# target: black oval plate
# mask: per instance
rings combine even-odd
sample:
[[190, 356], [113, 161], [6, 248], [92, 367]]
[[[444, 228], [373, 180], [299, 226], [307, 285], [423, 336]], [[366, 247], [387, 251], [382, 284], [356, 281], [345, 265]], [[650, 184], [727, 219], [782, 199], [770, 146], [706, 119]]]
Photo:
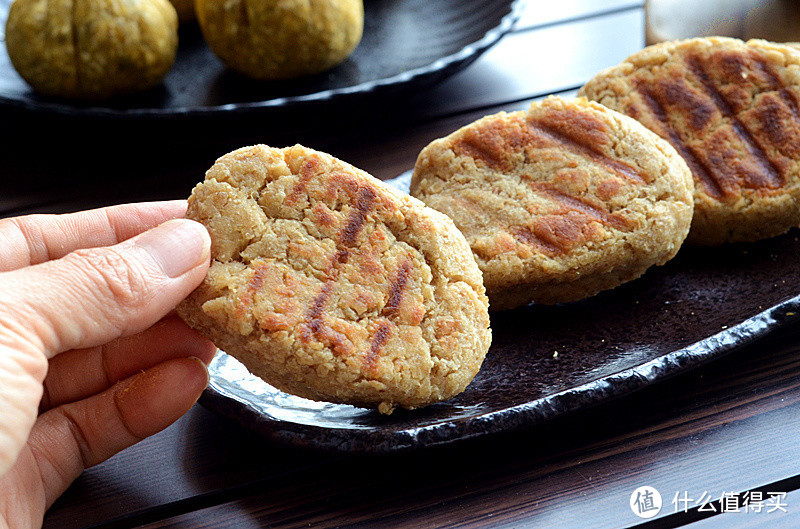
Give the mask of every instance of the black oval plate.
[[800, 311], [800, 229], [783, 236], [753, 244], [730, 245], [719, 248], [685, 248], [667, 266], [651, 269], [641, 279], [581, 302], [556, 306], [534, 306], [492, 315], [493, 342], [482, 369], [464, 393], [446, 402], [413, 411], [398, 410], [389, 416], [354, 407], [307, 401], [278, 391], [248, 373], [243, 366], [224, 353], [218, 354], [211, 366], [211, 384], [200, 400], [205, 407], [231, 418], [271, 438], [296, 445], [341, 451], [389, 452], [451, 442], [530, 426], [542, 421], [625, 394], [722, 355], [792, 321]]
[[[5, 46], [0, 51], [0, 104], [71, 115], [119, 117], [160, 117], [174, 115], [205, 115], [293, 107], [334, 100], [346, 100], [372, 94], [385, 95], [389, 92], [423, 87], [442, 80], [467, 66], [511, 29], [520, 14], [523, 0], [365, 0], [365, 27], [363, 39], [350, 58], [329, 72], [295, 81], [277, 82], [256, 82], [227, 70], [206, 45], [197, 27], [191, 23], [181, 28], [179, 50], [175, 65], [160, 86], [146, 93], [97, 104], [83, 104], [39, 96], [20, 78], [10, 63]], [[0, 28], [4, 28], [11, 0], [0, 0]]]

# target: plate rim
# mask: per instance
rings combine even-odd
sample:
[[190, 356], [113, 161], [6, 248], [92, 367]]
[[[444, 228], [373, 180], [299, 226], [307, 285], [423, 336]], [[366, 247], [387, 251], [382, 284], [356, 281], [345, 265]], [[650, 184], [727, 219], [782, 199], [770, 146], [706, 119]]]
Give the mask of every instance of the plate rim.
[[167, 109], [161, 108], [114, 108], [99, 106], [72, 106], [66, 103], [44, 101], [40, 102], [9, 97], [0, 93], [0, 105], [38, 113], [78, 117], [141, 119], [165, 117], [182, 118], [219, 116], [252, 112], [262, 112], [294, 105], [316, 104], [335, 100], [357, 94], [370, 94], [387, 87], [406, 86], [418, 79], [424, 79], [439, 72], [451, 75], [466, 67], [513, 29], [521, 15], [527, 0], [509, 0], [509, 12], [502, 17], [499, 24], [491, 28], [479, 39], [465, 46], [456, 52], [440, 58], [429, 64], [401, 72], [392, 76], [360, 83], [351, 86], [328, 89], [317, 92], [295, 96], [288, 96], [259, 101], [206, 106], [186, 106]]
[[[201, 405], [213, 412], [236, 421], [246, 428], [285, 444], [336, 453], [390, 454], [448, 444], [527, 429], [557, 417], [619, 398], [728, 354], [739, 348], [755, 342], [789, 323], [800, 320], [800, 294], [780, 302], [730, 327], [691, 344], [629, 368], [546, 396], [513, 406], [479, 415], [439, 421], [433, 424], [391, 432], [375, 428], [353, 429], [308, 425], [265, 417], [252, 404], [226, 396], [210, 385], [204, 392], [199, 401]], [[238, 403], [236, 413], [230, 413], [231, 402]], [[597, 395], [588, 402], [580, 397], [588, 394]]]

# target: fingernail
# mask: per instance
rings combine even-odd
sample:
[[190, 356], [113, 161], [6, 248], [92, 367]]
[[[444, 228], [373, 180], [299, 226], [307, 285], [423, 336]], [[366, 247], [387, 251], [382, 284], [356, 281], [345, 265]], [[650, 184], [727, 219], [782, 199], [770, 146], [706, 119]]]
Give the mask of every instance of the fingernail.
[[208, 366], [206, 362], [199, 358], [194, 356], [188, 357], [202, 367], [201, 373], [205, 374], [204, 381], [202, 384], [202, 388], [205, 389], [208, 385], [210, 381], [210, 374], [208, 370]]
[[166, 222], [140, 236], [135, 242], [136, 246], [145, 249], [168, 277], [175, 278], [180, 276], [207, 260], [210, 246], [210, 238], [205, 227], [198, 223], [187, 219], [174, 219]]
[[[171, 375], [172, 385], [169, 389], [170, 394], [178, 394], [191, 395], [195, 401], [208, 385], [210, 378], [207, 367], [198, 357], [189, 357], [184, 359], [177, 359], [171, 363], [170, 369], [177, 370]], [[181, 371], [177, 371], [179, 367]]]

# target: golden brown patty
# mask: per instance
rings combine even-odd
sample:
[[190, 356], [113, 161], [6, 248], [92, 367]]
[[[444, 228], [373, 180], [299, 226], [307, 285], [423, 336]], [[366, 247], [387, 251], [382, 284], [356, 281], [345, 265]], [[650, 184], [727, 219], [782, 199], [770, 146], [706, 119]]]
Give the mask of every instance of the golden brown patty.
[[713, 245], [733, 241], [750, 241], [778, 235], [800, 224], [800, 164], [800, 53], [791, 47], [755, 40], [747, 42], [726, 38], [702, 38], [661, 44], [644, 49], [618, 66], [603, 71], [582, 88], [582, 95], [633, 117], [670, 142], [687, 161], [695, 180], [695, 213], [689, 240], [696, 243]]
[[585, 100], [569, 101], [553, 97], [532, 105], [528, 112], [500, 113], [482, 119], [428, 145], [418, 156], [410, 192], [432, 207], [450, 216], [466, 237], [481, 269], [492, 309], [510, 309], [533, 301], [546, 304], [578, 300], [640, 276], [650, 266], [664, 263], [674, 256], [688, 232], [692, 213], [692, 182], [689, 170], [672, 147], [632, 119]]
[[464, 390], [477, 372], [491, 342], [487, 302], [479, 270], [464, 239], [448, 218], [397, 192], [367, 174], [328, 155], [299, 146], [283, 149], [256, 146], [237, 150], [219, 159], [191, 194], [187, 216], [206, 225], [212, 237], [212, 264], [204, 283], [177, 309], [180, 315], [224, 350], [244, 363], [249, 370], [277, 388], [306, 398], [373, 407], [389, 412], [396, 404], [410, 409], [448, 398]]

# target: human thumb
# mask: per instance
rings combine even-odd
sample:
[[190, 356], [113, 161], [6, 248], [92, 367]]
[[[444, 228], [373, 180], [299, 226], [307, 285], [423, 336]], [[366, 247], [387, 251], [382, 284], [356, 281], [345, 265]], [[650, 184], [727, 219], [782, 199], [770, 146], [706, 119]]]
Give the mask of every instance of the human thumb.
[[[210, 238], [205, 228], [194, 221], [181, 219], [170, 221], [114, 246], [77, 250], [60, 259], [0, 274], [0, 288], [2, 303], [0, 307], [0, 332], [23, 340], [23, 345], [42, 352], [49, 358], [65, 350], [98, 346], [118, 337], [134, 334], [149, 327], [169, 312], [203, 280], [209, 264]], [[13, 345], [1, 340], [0, 344]]]

